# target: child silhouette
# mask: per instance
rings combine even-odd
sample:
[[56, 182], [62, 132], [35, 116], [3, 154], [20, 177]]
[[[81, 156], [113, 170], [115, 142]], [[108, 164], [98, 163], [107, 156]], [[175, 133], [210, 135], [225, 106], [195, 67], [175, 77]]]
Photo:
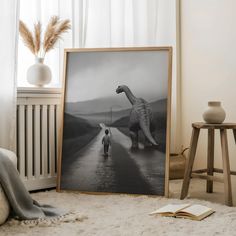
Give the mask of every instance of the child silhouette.
[[104, 155], [107, 156], [108, 156], [109, 147], [111, 144], [110, 138], [108, 134], [109, 134], [109, 130], [107, 128], [105, 131], [105, 134], [102, 139], [102, 143], [104, 147]]

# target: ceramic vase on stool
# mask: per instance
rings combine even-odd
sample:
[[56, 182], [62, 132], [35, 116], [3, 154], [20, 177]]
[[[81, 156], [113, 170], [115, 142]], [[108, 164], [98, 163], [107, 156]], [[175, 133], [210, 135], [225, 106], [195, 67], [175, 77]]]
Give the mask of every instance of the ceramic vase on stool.
[[27, 72], [27, 80], [30, 84], [41, 87], [51, 82], [51, 71], [49, 67], [43, 63], [45, 58], [35, 57], [35, 64], [34, 64], [31, 66], [29, 68]]
[[221, 124], [225, 120], [226, 114], [224, 110], [221, 105], [221, 102], [217, 101], [209, 101], [208, 103], [208, 107], [204, 113], [203, 114], [203, 119], [204, 119], [206, 123], [211, 124]]

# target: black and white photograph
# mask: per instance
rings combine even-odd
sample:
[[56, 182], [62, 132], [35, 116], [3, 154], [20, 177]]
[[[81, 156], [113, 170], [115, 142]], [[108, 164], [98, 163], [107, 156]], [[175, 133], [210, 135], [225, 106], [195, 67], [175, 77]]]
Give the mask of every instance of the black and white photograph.
[[124, 48], [122, 49], [76, 50], [66, 51], [65, 61], [64, 104], [62, 140], [60, 189], [65, 190], [77, 190], [87, 192], [122, 193], [157, 195], [165, 195], [166, 155], [169, 151], [168, 135], [169, 107], [171, 63], [171, 48]]

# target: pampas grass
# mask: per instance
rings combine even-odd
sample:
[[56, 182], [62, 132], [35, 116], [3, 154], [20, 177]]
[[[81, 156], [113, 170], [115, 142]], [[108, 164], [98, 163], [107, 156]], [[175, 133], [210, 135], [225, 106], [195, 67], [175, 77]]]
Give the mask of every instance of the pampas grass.
[[34, 37], [35, 35], [34, 39], [35, 51], [34, 49], [35, 55], [38, 55], [40, 51], [41, 43], [41, 23], [39, 21], [35, 24], [34, 25]]
[[55, 31], [55, 29], [59, 21], [59, 18], [56, 16], [52, 16], [46, 28], [43, 42], [43, 47], [45, 54], [46, 52], [46, 50], [44, 50], [48, 47], [47, 46], [50, 42], [51, 41]]
[[20, 20], [19, 31], [24, 43], [35, 56], [43, 57], [44, 58], [47, 52], [54, 48], [56, 43], [60, 38], [61, 40], [61, 35], [66, 32], [71, 28], [70, 21], [68, 20], [60, 20], [58, 16], [52, 16], [45, 30], [43, 40], [42, 42], [42, 26], [40, 22], [39, 21], [35, 24], [34, 25], [34, 32], [32, 33], [27, 27], [24, 22]]
[[34, 54], [35, 54], [35, 46], [32, 32], [29, 30], [23, 21], [20, 21], [19, 27], [19, 31], [24, 43], [26, 47], [28, 47], [30, 51]]
[[62, 34], [70, 29], [70, 21], [68, 20], [58, 21], [60, 20], [56, 17], [52, 17], [47, 27], [44, 38], [43, 45], [44, 52], [46, 53], [52, 49], [54, 48], [54, 46], [59, 39], [60, 39]]

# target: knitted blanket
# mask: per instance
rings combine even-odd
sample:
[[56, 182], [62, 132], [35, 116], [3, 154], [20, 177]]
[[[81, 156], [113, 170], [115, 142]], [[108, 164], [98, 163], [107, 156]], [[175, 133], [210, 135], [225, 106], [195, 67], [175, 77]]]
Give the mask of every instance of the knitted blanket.
[[18, 172], [11, 160], [7, 156], [7, 155], [0, 151], [0, 183], [6, 195], [12, 210], [12, 215], [16, 218], [22, 220], [30, 220], [42, 218], [46, 218], [59, 217], [67, 214], [67, 212], [60, 210], [49, 205], [40, 205], [39, 203], [32, 199], [29, 193], [21, 180]]

